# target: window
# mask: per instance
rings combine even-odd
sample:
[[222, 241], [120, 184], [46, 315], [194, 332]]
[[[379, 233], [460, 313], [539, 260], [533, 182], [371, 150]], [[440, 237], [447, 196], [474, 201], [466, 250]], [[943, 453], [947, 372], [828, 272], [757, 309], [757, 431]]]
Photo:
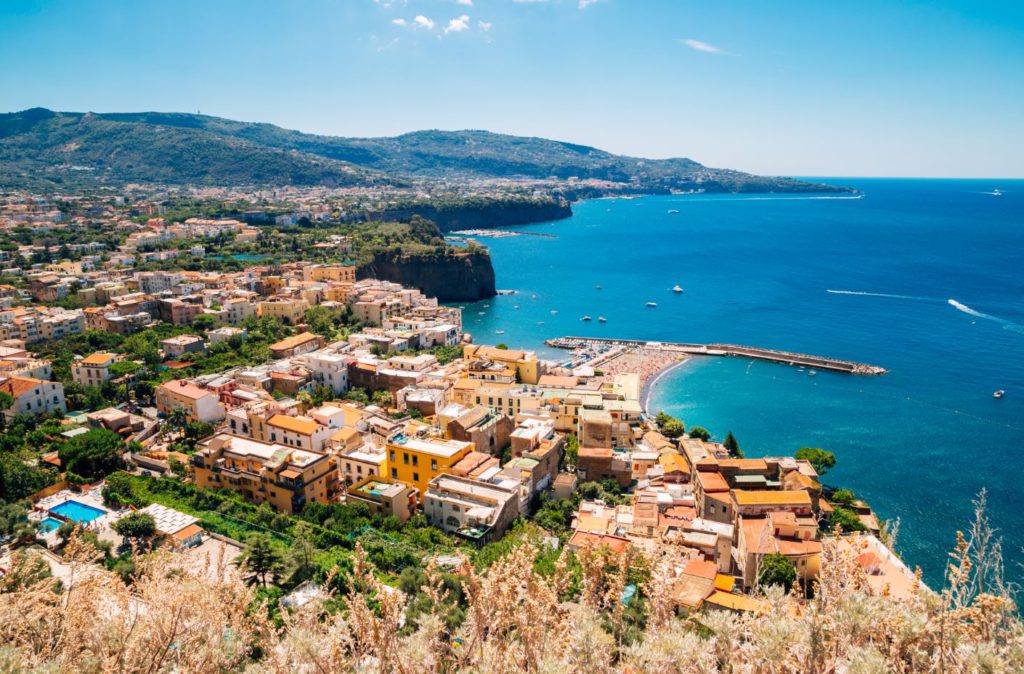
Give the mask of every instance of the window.
[[408, 453], [403, 453], [403, 461], [405, 465], [409, 465], [410, 462]]
[[393, 479], [397, 479], [398, 476], [396, 468], [392, 468], [391, 471], [391, 476]]
[[418, 467], [418, 457], [417, 455], [413, 455], [412, 460], [412, 464], [414, 467]]
[[395, 462], [396, 458], [395, 453], [392, 449], [389, 454], [389, 459], [391, 462]]
[[415, 482], [419, 482], [420, 480], [419, 474], [414, 472], [413, 475], [413, 481]]
[[436, 472], [437, 472], [438, 468], [438, 465], [436, 460], [431, 460], [431, 471]]

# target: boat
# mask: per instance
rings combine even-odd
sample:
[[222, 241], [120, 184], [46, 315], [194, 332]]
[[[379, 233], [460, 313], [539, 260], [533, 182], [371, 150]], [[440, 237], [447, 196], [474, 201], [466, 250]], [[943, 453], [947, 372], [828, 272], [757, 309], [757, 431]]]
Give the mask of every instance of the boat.
[[501, 335], [505, 334], [505, 330], [496, 330], [495, 334], [500, 335]]
[[655, 302], [651, 301], [650, 301], [646, 303], [646, 306], [652, 308], [657, 307], [657, 305]]
[[668, 214], [677, 214], [681, 211], [674, 209], [670, 209], [669, 211], [668, 209]]
[[673, 292], [678, 293], [683, 293], [684, 289], [680, 286], [677, 283], [672, 289]]
[[590, 321], [592, 320], [590, 316], [588, 315], [584, 315], [581, 320], [584, 321]]
[[993, 196], [1003, 196], [1003, 193], [998, 189], [993, 189], [993, 190], [990, 194]]
[[1001, 398], [1005, 395], [1005, 391], [1003, 390], [998, 390], [993, 393], [993, 398], [997, 399]]
[[515, 305], [514, 304], [513, 309], [517, 310], [521, 307], [519, 305]]
[[537, 325], [544, 325], [544, 322], [543, 321], [539, 321], [538, 320]]
[[556, 310], [550, 310], [550, 313], [553, 315], [555, 315], [559, 312]]
[[818, 373], [813, 369], [812, 369], [808, 371], [808, 375], [810, 376], [814, 376]]
[[598, 285], [595, 285], [595, 289], [600, 290], [602, 289], [602, 286], [600, 284], [596, 284]]
[[598, 322], [600, 323], [604, 323], [608, 320], [604, 317], [602, 316], [598, 318]]

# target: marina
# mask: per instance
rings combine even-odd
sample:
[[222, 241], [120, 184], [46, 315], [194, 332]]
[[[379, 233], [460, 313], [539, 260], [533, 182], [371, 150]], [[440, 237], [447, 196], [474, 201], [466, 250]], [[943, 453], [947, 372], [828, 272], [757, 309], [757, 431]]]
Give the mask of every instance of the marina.
[[878, 366], [819, 356], [749, 346], [730, 344], [707, 344], [664, 342], [641, 340], [617, 339], [567, 336], [546, 340], [545, 344], [551, 347], [579, 351], [583, 353], [590, 352], [606, 353], [611, 347], [640, 348], [678, 353], [682, 355], [700, 355], [750, 358], [794, 366], [801, 366], [852, 374], [869, 376], [885, 374], [888, 370]]

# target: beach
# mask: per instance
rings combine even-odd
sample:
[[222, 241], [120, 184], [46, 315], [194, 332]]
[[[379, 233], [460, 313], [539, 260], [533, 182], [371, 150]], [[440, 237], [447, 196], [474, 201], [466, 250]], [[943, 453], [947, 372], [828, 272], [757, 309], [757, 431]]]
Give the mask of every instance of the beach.
[[622, 350], [603, 361], [594, 365], [595, 369], [600, 370], [604, 376], [609, 377], [623, 373], [635, 373], [640, 376], [641, 392], [640, 398], [646, 411], [647, 411], [651, 390], [665, 373], [676, 368], [688, 361], [690, 357], [676, 352], [659, 349], [643, 348]]

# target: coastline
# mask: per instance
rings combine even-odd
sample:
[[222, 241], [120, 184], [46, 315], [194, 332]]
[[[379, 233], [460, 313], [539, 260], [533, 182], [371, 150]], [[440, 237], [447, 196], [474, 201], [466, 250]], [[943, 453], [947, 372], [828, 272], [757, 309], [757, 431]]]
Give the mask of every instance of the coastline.
[[641, 388], [640, 395], [641, 405], [645, 414], [651, 416], [650, 405], [650, 400], [654, 388], [661, 380], [666, 375], [691, 361], [693, 357], [685, 356], [680, 360], [671, 364], [664, 368], [653, 377], [643, 382]]

